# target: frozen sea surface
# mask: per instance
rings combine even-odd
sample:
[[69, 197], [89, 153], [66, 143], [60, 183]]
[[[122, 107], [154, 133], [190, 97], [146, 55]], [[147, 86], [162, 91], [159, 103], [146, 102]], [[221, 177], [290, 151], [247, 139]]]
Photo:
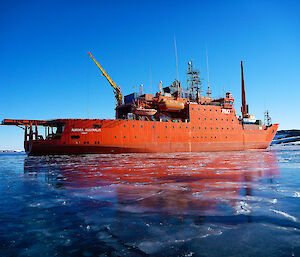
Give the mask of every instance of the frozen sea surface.
[[152, 154], [91, 155], [75, 156], [28, 157], [23, 154], [0, 154], [0, 256], [300, 256], [300, 146], [286, 147], [277, 146], [267, 150], [239, 152]]

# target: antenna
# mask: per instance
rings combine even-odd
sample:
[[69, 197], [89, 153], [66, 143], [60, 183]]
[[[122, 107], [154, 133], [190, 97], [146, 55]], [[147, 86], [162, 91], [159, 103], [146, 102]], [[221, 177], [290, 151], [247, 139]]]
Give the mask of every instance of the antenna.
[[206, 93], [209, 98], [211, 94], [209, 82], [209, 71], [208, 58], [207, 47], [206, 50], [206, 58], [207, 70], [208, 84], [207, 93]]
[[141, 84], [140, 87], [140, 93], [142, 96], [143, 92], [143, 84]]
[[89, 75], [87, 71], [86, 75], [87, 79], [87, 91], [86, 89], [87, 93], [87, 119], [89, 119], [90, 115], [89, 117], [90, 111], [90, 104], [89, 106], [90, 102], [90, 86]]
[[174, 34], [174, 42], [175, 52], [176, 62], [177, 76], [177, 81], [179, 81], [179, 77], [178, 66], [178, 59], [177, 52], [176, 39]]
[[151, 70], [151, 64], [149, 64], [150, 80], [150, 94], [152, 91], [152, 83]]
[[161, 82], [160, 80], [159, 87], [160, 94], [162, 94], [162, 80]]

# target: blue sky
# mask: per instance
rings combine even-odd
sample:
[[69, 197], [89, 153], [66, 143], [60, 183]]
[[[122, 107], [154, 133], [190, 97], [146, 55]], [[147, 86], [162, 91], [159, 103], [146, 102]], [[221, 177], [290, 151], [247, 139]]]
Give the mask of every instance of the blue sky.
[[[26, 1], [0, 0], [0, 83], [1, 89], [0, 118], [33, 119], [77, 118], [114, 118], [115, 99], [111, 88], [87, 54], [89, 50], [122, 90], [125, 95], [137, 89], [142, 83], [145, 91], [155, 93], [161, 79], [166, 87], [176, 78], [176, 63], [174, 49], [174, 34], [176, 38], [178, 52], [179, 78], [185, 86], [187, 63], [190, 59], [194, 59], [194, 64], [200, 69], [204, 89], [207, 84], [206, 59], [205, 51], [208, 51], [210, 82], [214, 97], [222, 96], [223, 88], [234, 93], [236, 110], [240, 112], [240, 61], [243, 60], [247, 102], [251, 112], [262, 120], [265, 108], [269, 109], [273, 122], [280, 123], [280, 129], [300, 128], [299, 110], [300, 82], [300, 1]], [[20, 128], [0, 126], [0, 149], [23, 149], [23, 132]], [[151, 64], [152, 86], [150, 87], [150, 66]]]

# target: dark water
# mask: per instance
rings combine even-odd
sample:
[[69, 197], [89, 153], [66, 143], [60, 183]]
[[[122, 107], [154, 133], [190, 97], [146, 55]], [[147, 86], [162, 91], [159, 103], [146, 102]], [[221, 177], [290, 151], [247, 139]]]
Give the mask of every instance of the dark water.
[[261, 151], [214, 153], [96, 155], [76, 156], [31, 157], [20, 154], [0, 154], [0, 256], [300, 256], [300, 147], [287, 147]]

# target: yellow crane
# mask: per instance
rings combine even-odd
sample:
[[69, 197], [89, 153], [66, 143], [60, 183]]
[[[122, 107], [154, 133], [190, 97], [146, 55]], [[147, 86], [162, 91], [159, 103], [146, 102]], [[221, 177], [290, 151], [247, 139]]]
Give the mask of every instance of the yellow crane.
[[113, 88], [114, 90], [114, 94], [118, 105], [122, 105], [123, 101], [123, 99], [120, 87], [119, 88], [116, 84], [109, 76], [105, 71], [95, 59], [89, 51], [88, 53], [93, 60], [101, 71], [102, 72], [102, 76], [105, 76], [108, 81]]

